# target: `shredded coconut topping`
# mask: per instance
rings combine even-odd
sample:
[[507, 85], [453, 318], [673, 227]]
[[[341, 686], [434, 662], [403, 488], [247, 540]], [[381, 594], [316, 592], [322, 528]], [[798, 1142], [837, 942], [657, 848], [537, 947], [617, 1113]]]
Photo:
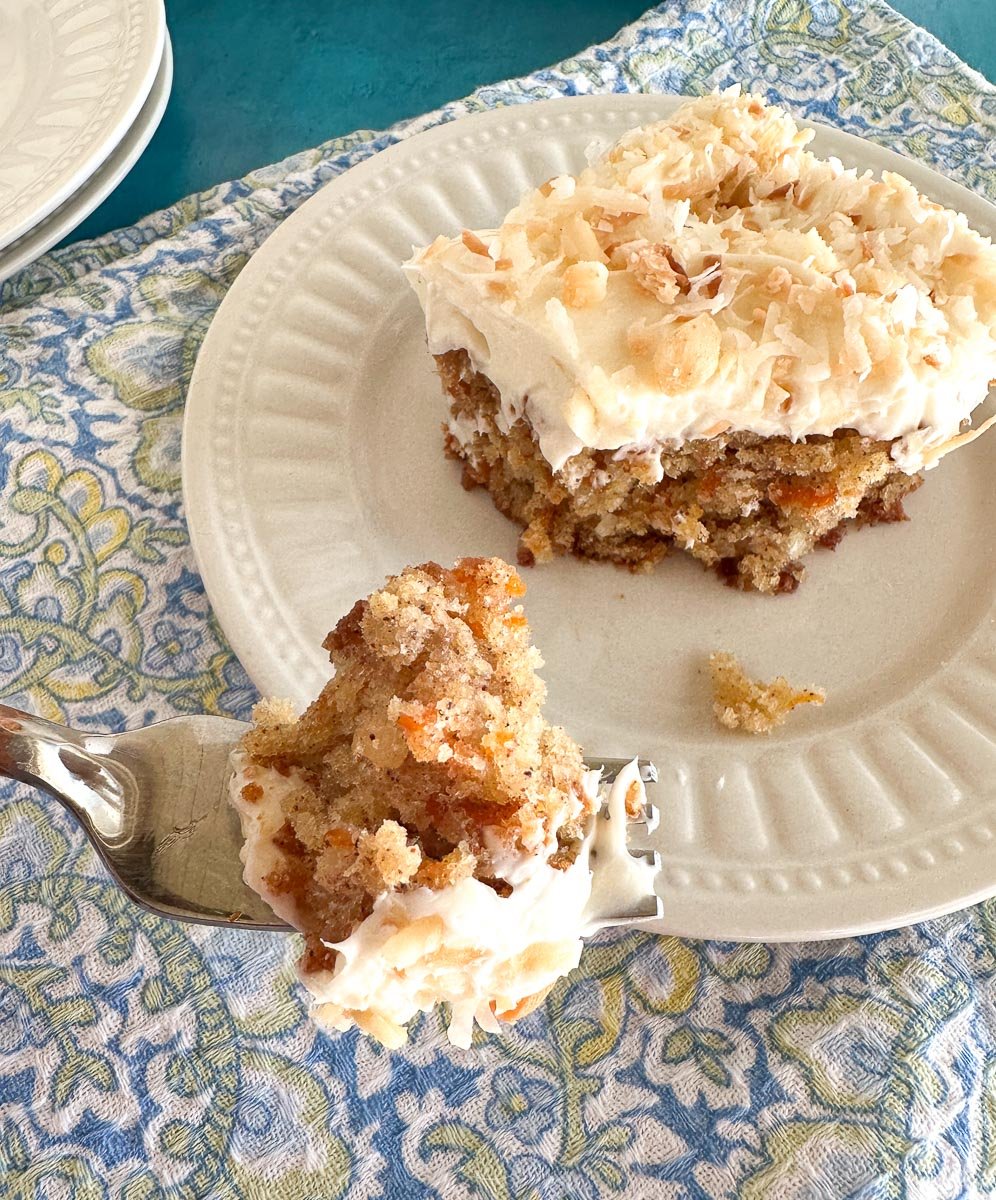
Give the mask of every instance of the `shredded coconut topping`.
[[706, 437], [718, 428], [797, 438], [849, 428], [876, 439], [894, 440], [893, 458], [913, 474], [980, 432], [962, 428], [996, 377], [996, 247], [970, 228], [964, 215], [937, 206], [896, 173], [859, 173], [805, 149], [814, 133], [759, 97], [728, 92], [688, 101], [667, 121], [631, 131], [576, 178], [561, 176], [526, 194], [498, 229], [436, 239], [407, 265], [426, 312], [430, 348], [435, 354], [461, 347], [500, 390], [509, 421], [524, 411], [555, 470], [582, 448], [615, 449]]

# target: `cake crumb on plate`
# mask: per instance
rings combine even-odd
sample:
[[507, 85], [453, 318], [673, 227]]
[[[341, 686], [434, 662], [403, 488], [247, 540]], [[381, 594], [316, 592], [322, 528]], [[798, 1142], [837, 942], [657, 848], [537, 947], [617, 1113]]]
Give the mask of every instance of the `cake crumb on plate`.
[[779, 676], [769, 683], [762, 683], [749, 678], [734, 655], [727, 652], [714, 652], [710, 656], [713, 690], [713, 710], [717, 720], [723, 726], [756, 734], [769, 734], [773, 728], [784, 723], [789, 713], [798, 706], [808, 704], [822, 705], [826, 698], [825, 690], [814, 687], [799, 689], [792, 686], [783, 676]]

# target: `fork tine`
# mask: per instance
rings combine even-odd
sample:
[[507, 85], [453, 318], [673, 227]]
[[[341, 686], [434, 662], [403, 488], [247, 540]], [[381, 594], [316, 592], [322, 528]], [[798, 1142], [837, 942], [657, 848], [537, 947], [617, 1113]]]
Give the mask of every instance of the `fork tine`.
[[[633, 860], [633, 870], [626, 869], [625, 860], [605, 861], [600, 870], [598, 848], [592, 847], [593, 884], [587, 912], [591, 931], [611, 926], [622, 927], [645, 924], [662, 916], [662, 900], [656, 893], [654, 883], [661, 868], [660, 856], [657, 850], [637, 843], [645, 842], [659, 825], [660, 815], [657, 805], [645, 797], [642, 818], [626, 823], [625, 846], [628, 859]], [[609, 820], [609, 791], [623, 769], [631, 764], [633, 759], [585, 759], [588, 769], [601, 769], [600, 788], [604, 798], [595, 821]], [[639, 778], [645, 783], [657, 783], [658, 776], [654, 764], [647, 760], [638, 760]]]
[[660, 811], [657, 805], [648, 800], [643, 808], [643, 818], [632, 821], [628, 826], [628, 831], [630, 838], [639, 842], [657, 831], [660, 821]]
[[[632, 762], [633, 758], [609, 758], [587, 757], [583, 760], [586, 767], [590, 770], [598, 769], [602, 772], [600, 782], [608, 784], [614, 782], [619, 773]], [[646, 759], [639, 759], [637, 763], [641, 780], [645, 783], [655, 783], [659, 780], [656, 765], [651, 761]]]

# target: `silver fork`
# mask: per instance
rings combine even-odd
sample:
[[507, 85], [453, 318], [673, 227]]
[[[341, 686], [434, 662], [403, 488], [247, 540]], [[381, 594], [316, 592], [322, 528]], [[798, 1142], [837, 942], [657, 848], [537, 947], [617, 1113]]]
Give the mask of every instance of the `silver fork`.
[[[228, 802], [229, 754], [249, 726], [232, 719], [210, 716], [178, 717], [119, 734], [87, 734], [0, 704], [0, 774], [40, 788], [62, 803], [80, 823], [112, 876], [133, 901], [157, 914], [179, 920], [216, 925], [234, 924], [260, 930], [284, 930], [288, 928], [243, 881], [240, 856], [242, 837], [238, 816]], [[599, 925], [628, 925], [660, 917], [660, 902], [650, 882], [647, 895], [627, 899], [624, 911], [594, 914]], [[657, 809], [648, 802], [645, 818], [630, 825], [630, 839], [645, 837], [656, 825]], [[588, 768], [602, 767], [604, 781], [611, 781], [627, 759], [587, 760]], [[647, 864], [649, 881], [660, 867], [655, 850], [635, 849], [630, 852]], [[649, 783], [657, 778], [652, 764], [641, 762], [641, 776]]]

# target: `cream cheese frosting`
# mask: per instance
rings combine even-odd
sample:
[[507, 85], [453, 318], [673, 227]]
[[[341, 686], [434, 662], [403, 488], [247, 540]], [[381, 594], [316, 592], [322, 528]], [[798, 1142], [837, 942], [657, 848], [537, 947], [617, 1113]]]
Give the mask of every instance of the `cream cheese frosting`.
[[[450, 1006], [449, 1038], [456, 1046], [469, 1047], [475, 1021], [488, 1031], [499, 1032], [498, 1017], [515, 1017], [579, 962], [583, 937], [603, 925], [606, 912], [623, 911], [631, 899], [653, 890], [653, 869], [629, 855], [626, 842], [627, 798], [636, 787], [641, 807], [645, 797], [635, 762], [622, 770], [607, 790], [606, 817], [600, 818], [571, 866], [563, 870], [548, 866], [545, 853], [524, 853], [508, 847], [503, 853], [499, 872], [513, 887], [506, 897], [474, 877], [435, 891], [422, 887], [386, 893], [346, 940], [330, 946], [338, 953], [334, 971], [299, 972], [314, 1000], [313, 1015], [320, 1024], [342, 1031], [357, 1025], [391, 1047], [403, 1044], [409, 1019], [445, 1000]], [[229, 796], [243, 823], [245, 882], [292, 925], [297, 923], [293, 902], [268, 887], [265, 878], [280, 862], [272, 837], [282, 823], [281, 801], [295, 786], [294, 771], [287, 775], [251, 762], [239, 750], [234, 754]], [[585, 791], [594, 798], [600, 787], [599, 772], [585, 774]], [[262, 788], [262, 796], [249, 804], [241, 790], [251, 782]], [[591, 851], [598, 859], [599, 883], [592, 897]]]
[[983, 432], [964, 427], [996, 376], [996, 248], [961, 215], [931, 202], [899, 175], [859, 173], [805, 149], [814, 133], [759, 97], [728, 92], [689, 100], [668, 120], [631, 131], [576, 177], [560, 176], [527, 193], [498, 228], [438, 238], [404, 265], [423, 306], [430, 352], [463, 349], [501, 393], [501, 419], [507, 426], [525, 416], [554, 471], [585, 448], [630, 453], [731, 431], [799, 439], [848, 427], [876, 440], [891, 440], [894, 461], [909, 474], [933, 466], [944, 453]]

